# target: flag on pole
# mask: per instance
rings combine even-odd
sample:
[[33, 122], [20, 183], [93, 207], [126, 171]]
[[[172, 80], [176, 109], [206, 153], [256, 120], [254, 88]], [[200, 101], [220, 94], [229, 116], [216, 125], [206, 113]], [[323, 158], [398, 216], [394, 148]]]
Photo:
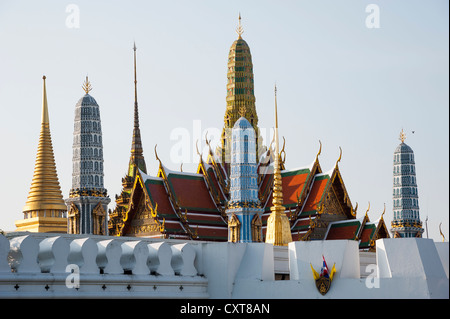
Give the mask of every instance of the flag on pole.
[[324, 277], [329, 278], [328, 266], [327, 265], [323, 255], [322, 254], [323, 260], [323, 265], [321, 269], [320, 277]]

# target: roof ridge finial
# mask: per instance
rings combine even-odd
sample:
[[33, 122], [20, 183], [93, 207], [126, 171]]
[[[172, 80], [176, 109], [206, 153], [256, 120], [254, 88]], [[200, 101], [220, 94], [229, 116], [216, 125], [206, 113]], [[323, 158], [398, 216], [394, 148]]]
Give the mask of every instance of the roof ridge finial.
[[237, 26], [236, 31], [239, 37], [237, 38], [239, 39], [243, 38], [241, 36], [244, 32], [243, 28], [241, 24], [241, 16], [239, 11], [239, 19], [238, 28]]
[[342, 157], [342, 149], [339, 145], [340, 153], [338, 160], [336, 162], [335, 167], [337, 167], [339, 162], [341, 161]]
[[365, 216], [368, 216], [368, 213], [370, 209], [370, 200], [368, 203], [368, 207], [365, 213]]
[[440, 234], [442, 237], [442, 242], [445, 242], [445, 237], [441, 229], [441, 226], [442, 222], [440, 222], [439, 227]]
[[92, 87], [88, 79], [88, 75], [86, 75], [86, 79], [82, 86], [82, 87], [86, 94], [88, 94], [92, 89]]
[[317, 163], [319, 155], [321, 155], [322, 148], [322, 144], [320, 140], [319, 139], [319, 143], [320, 147], [319, 145], [319, 150], [316, 156], [315, 162], [316, 161]]

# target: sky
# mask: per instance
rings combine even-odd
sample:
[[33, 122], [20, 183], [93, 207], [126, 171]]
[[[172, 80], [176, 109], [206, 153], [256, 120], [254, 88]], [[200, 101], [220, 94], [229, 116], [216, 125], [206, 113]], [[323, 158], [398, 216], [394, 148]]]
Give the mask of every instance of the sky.
[[[260, 128], [268, 130], [274, 126], [274, 84], [277, 84], [279, 135], [286, 138], [286, 169], [309, 166], [314, 160], [321, 140], [323, 146], [319, 161], [324, 172], [333, 169], [342, 147], [342, 158], [339, 165], [352, 205], [358, 204], [357, 218], [363, 216], [370, 202], [369, 219], [378, 220], [386, 204], [385, 221], [389, 229], [392, 216], [393, 153], [398, 144], [400, 131], [404, 130], [407, 144], [414, 150], [415, 156], [421, 221], [427, 219], [428, 237], [440, 242], [439, 223], [445, 236], [449, 238], [449, 5], [448, 1], [381, 1], [377, 0], [311, 1], [234, 0], [224, 1], [179, 0], [157, 1], [18, 1], [0, 0], [0, 168], [1, 172], [0, 195], [0, 230], [15, 230], [14, 221], [23, 218], [22, 212], [31, 184], [39, 135], [42, 100], [42, 75], [46, 75], [50, 125], [57, 170], [63, 196], [67, 198], [71, 187], [73, 126], [75, 105], [84, 94], [81, 86], [87, 74], [93, 88], [90, 93], [100, 105], [103, 138], [105, 186], [112, 201], [108, 208], [114, 209], [114, 197], [121, 192], [121, 179], [126, 174], [130, 153], [133, 124], [134, 85], [133, 80], [133, 42], [136, 41], [139, 113], [142, 140], [148, 173], [156, 176], [158, 165], [153, 150], [156, 144], [159, 156], [166, 167], [178, 171], [182, 160], [184, 171], [196, 171], [199, 159], [194, 146], [198, 138], [206, 159], [206, 147], [203, 138], [207, 130], [213, 145], [217, 144], [217, 133], [222, 129], [226, 103], [227, 59], [230, 47], [235, 39], [239, 12], [242, 16], [243, 36], [252, 52], [256, 102]], [[181, 145], [183, 158], [177, 156]]]

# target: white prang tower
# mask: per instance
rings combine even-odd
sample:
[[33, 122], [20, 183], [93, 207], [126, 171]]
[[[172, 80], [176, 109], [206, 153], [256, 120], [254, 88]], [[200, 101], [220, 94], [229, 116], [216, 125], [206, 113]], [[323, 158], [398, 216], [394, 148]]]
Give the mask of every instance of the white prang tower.
[[417, 184], [414, 157], [414, 152], [408, 145], [404, 143], [406, 137], [402, 129], [400, 136], [401, 144], [399, 144], [394, 153], [393, 168], [393, 219], [391, 223], [391, 231], [394, 238], [411, 237], [421, 237], [424, 230], [420, 221]]
[[111, 202], [104, 187], [102, 132], [101, 130], [100, 111], [99, 106], [96, 101], [89, 93], [92, 89], [87, 76], [86, 80], [82, 86], [86, 94], [77, 103], [75, 109], [75, 115], [73, 141], [73, 163], [72, 186], [66, 204], [68, 208], [68, 233], [75, 234], [87, 234], [108, 235], [107, 218], [107, 205]]

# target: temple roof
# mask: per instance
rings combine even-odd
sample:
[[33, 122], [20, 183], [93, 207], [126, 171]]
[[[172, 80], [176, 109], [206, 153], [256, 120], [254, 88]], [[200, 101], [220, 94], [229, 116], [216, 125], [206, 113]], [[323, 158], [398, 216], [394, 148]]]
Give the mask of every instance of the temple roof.
[[83, 97], [81, 97], [77, 103], [77, 105], [86, 106], [98, 106], [98, 105], [96, 101], [90, 94], [86, 93]]
[[[207, 161], [200, 160], [197, 173], [173, 171], [167, 168], [160, 161], [160, 168], [156, 177], [149, 176], [139, 170], [139, 175], [142, 179], [151, 206], [156, 209], [157, 218], [160, 224], [164, 224], [164, 233], [166, 238], [186, 238], [200, 240], [227, 241], [228, 237], [228, 226], [224, 212], [227, 200], [227, 188], [223, 180], [227, 179], [226, 175], [218, 176], [223, 173], [220, 161], [216, 162], [214, 156], [210, 153]], [[286, 214], [290, 221], [293, 240], [308, 240], [321, 219], [330, 196], [334, 196], [341, 206], [348, 206], [349, 211], [334, 211], [330, 205], [331, 214], [340, 214], [342, 220], [327, 222], [323, 239], [331, 240], [337, 239], [360, 240], [360, 248], [370, 248], [377, 235], [387, 233], [383, 222], [371, 223], [367, 217], [356, 219], [355, 214], [347, 197], [337, 164], [331, 171], [322, 173], [317, 157], [311, 165], [294, 169], [286, 169], [281, 172], [283, 188], [283, 201]], [[259, 195], [264, 211], [261, 217], [263, 237], [265, 233], [272, 203], [273, 171], [270, 155], [268, 160], [260, 163], [258, 168], [259, 176]]]
[[407, 143], [401, 142], [403, 143], [399, 144], [395, 150], [394, 154], [401, 153], [413, 153], [413, 151], [411, 147], [406, 144]]
[[[191, 239], [226, 241], [228, 236], [227, 217], [225, 213], [230, 194], [229, 157], [231, 144], [231, 136], [228, 130], [236, 125], [242, 128], [254, 127], [257, 140], [256, 149], [262, 151], [262, 139], [259, 134], [257, 113], [255, 104], [253, 64], [249, 45], [242, 37], [243, 31], [239, 14], [238, 37], [231, 45], [228, 56], [226, 107], [220, 145], [213, 154], [207, 137], [206, 142], [209, 147], [209, 154], [205, 163], [200, 153], [200, 162], [196, 173], [178, 172], [167, 169], [155, 153], [157, 159], [160, 163], [156, 178], [144, 174], [143, 170], [138, 170], [138, 175], [144, 178], [145, 191], [148, 195], [150, 204], [156, 211], [158, 221], [165, 224], [164, 237], [176, 237], [184, 236]], [[367, 229], [361, 226], [361, 222], [356, 219], [356, 212], [351, 203], [338, 167], [342, 152], [334, 168], [323, 174], [318, 159], [322, 145], [311, 165], [295, 169], [286, 170], [281, 154], [285, 157], [284, 146], [280, 153], [276, 137], [276, 159], [277, 167], [275, 177], [276, 192], [275, 199], [280, 203], [275, 210], [281, 215], [285, 213], [289, 220], [293, 240], [323, 239], [328, 224], [341, 219], [346, 220], [347, 224], [334, 224], [327, 234], [332, 238], [344, 237], [349, 240], [359, 236], [364, 239], [371, 238], [371, 227], [366, 220]], [[258, 158], [258, 197], [264, 212], [261, 217], [263, 235], [267, 227], [267, 222], [273, 202], [274, 176], [274, 152], [270, 145], [265, 153]], [[315, 230], [321, 228], [314, 237], [310, 236]]]
[[344, 239], [349, 240], [359, 240], [359, 249], [366, 249], [374, 246], [374, 241], [380, 237], [389, 237], [386, 227], [384, 223], [383, 217], [374, 222], [371, 223], [367, 215], [357, 219], [338, 221], [329, 223], [324, 240], [340, 240]]
[[190, 238], [202, 240], [213, 240], [226, 241], [228, 234], [227, 222], [223, 218], [219, 209], [216, 205], [212, 196], [204, 175], [195, 173], [181, 172], [172, 171], [161, 165], [158, 177], [152, 177], [139, 170], [139, 174], [142, 178], [152, 206], [157, 212], [157, 217], [160, 223], [164, 223], [166, 235], [170, 238]]
[[217, 207], [215, 205], [208, 189], [203, 175], [191, 173], [181, 173], [171, 173], [167, 174], [167, 180], [171, 190], [180, 208], [184, 209], [204, 211], [217, 211]]

